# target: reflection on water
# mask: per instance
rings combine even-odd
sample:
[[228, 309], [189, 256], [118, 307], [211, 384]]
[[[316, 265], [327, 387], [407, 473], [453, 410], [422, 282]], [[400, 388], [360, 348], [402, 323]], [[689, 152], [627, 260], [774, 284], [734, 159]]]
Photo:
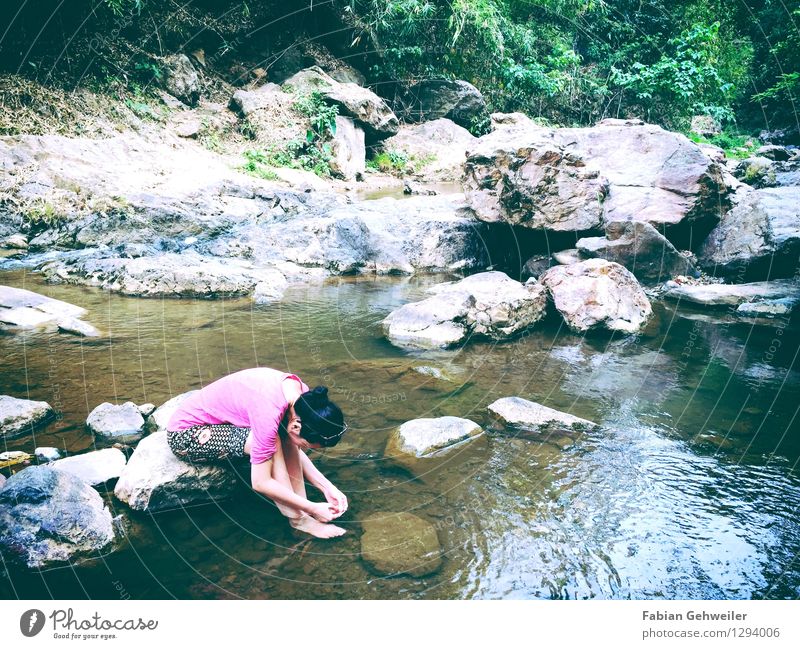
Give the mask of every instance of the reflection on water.
[[[307, 540], [290, 531], [273, 506], [247, 489], [246, 466], [236, 499], [152, 516], [133, 513], [109, 497], [111, 509], [126, 516], [130, 536], [121, 550], [83, 566], [39, 574], [12, 573], [2, 586], [4, 597], [129, 597], [274, 598], [646, 598], [795, 598], [800, 596], [800, 575], [794, 559], [800, 551], [797, 411], [800, 393], [797, 330], [780, 321], [766, 325], [715, 323], [659, 306], [660, 331], [641, 338], [581, 337], [566, 331], [554, 318], [524, 338], [503, 345], [476, 341], [461, 351], [408, 353], [390, 346], [381, 336], [380, 321], [392, 308], [421, 295], [426, 285], [441, 278], [343, 278], [290, 290], [281, 304], [255, 308], [248, 300], [137, 300], [86, 288], [43, 285], [37, 276], [14, 270], [0, 276], [2, 283], [33, 289], [89, 308], [88, 319], [105, 333], [98, 341], [45, 332], [0, 333], [0, 394], [48, 400], [62, 416], [35, 436], [6, 441], [9, 451], [48, 444], [76, 452], [94, 447], [82, 424], [89, 412], [102, 401], [160, 402], [234, 370], [259, 365], [287, 368], [311, 384], [327, 383], [347, 414], [352, 429], [341, 445], [316, 460], [352, 503], [343, 523], [351, 532], [336, 543]], [[498, 397], [523, 396], [601, 423], [598, 432], [541, 439], [492, 434], [461, 448], [431, 470], [414, 475], [382, 455], [391, 428], [414, 417], [458, 415], [487, 424], [486, 405]], [[411, 511], [435, 524], [447, 558], [440, 573], [424, 578], [377, 578], [359, 559], [359, 520], [376, 511]], [[778, 336], [782, 343], [777, 353], [768, 351]]]

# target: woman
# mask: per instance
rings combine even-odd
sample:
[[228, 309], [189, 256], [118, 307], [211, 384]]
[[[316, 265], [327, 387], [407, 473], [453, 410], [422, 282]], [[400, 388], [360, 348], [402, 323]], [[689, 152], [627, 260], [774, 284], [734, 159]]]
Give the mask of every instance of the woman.
[[[346, 430], [341, 410], [328, 399], [326, 387], [317, 387], [311, 390], [295, 375], [268, 368], [256, 368], [240, 371], [215, 381], [183, 401], [168, 422], [167, 440], [174, 454], [185, 461], [202, 462], [249, 456], [251, 464], [251, 482], [253, 489], [274, 501], [293, 527], [320, 538], [340, 537], [346, 530], [328, 523], [348, 510], [347, 498], [314, 465], [304, 451], [315, 448], [336, 446]], [[327, 503], [313, 503], [306, 498], [305, 480], [320, 489], [326, 498]]]

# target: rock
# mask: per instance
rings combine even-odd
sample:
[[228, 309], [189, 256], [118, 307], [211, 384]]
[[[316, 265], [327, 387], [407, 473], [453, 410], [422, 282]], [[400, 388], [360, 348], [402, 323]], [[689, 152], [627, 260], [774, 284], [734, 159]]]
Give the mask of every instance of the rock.
[[696, 275], [697, 271], [689, 260], [678, 252], [672, 244], [649, 223], [630, 221], [607, 222], [605, 229], [606, 237], [581, 238], [576, 244], [577, 249], [584, 258], [597, 257], [618, 263], [626, 267], [641, 281], [656, 283], [664, 281], [678, 275]]
[[422, 195], [433, 196], [438, 194], [438, 192], [432, 189], [430, 189], [421, 184], [415, 183], [408, 180], [403, 180], [403, 193], [406, 195]]
[[214, 501], [226, 498], [233, 492], [237, 481], [235, 475], [221, 466], [212, 464], [189, 464], [178, 459], [172, 452], [167, 443], [166, 432], [156, 432], [146, 437], [139, 443], [124, 469], [116, 485], [114, 493], [117, 498], [135, 510], [152, 512], [181, 507], [191, 503]]
[[255, 287], [253, 293], [253, 300], [256, 304], [263, 305], [272, 303], [280, 300], [288, 286], [287, 280], [279, 271], [275, 271], [272, 279], [268, 281], [260, 281]]
[[234, 92], [229, 102], [229, 108], [243, 117], [248, 117], [254, 112], [271, 107], [275, 102], [275, 93], [282, 93], [281, 87], [274, 83], [267, 83], [254, 90], [249, 90], [239, 89]]
[[7, 481], [7, 479], [4, 474], [0, 474], [0, 490], [1, 490]]
[[16, 233], [8, 236], [4, 238], [0, 239], [0, 248], [16, 250], [28, 250], [28, 241], [26, 236], [20, 233]]
[[332, 158], [330, 164], [332, 172], [339, 177], [348, 180], [356, 179], [365, 172], [365, 163], [366, 155], [364, 131], [354, 125], [353, 120], [346, 117], [336, 116], [336, 131], [331, 143]]
[[664, 296], [668, 298], [685, 301], [706, 306], [738, 306], [746, 303], [763, 302], [788, 299], [793, 301], [800, 300], [800, 284], [794, 280], [777, 280], [765, 282], [757, 282], [741, 284], [678, 284], [674, 282], [667, 282]]
[[537, 278], [547, 271], [548, 269], [554, 265], [554, 258], [550, 255], [543, 254], [541, 255], [536, 255], [528, 259], [523, 266], [521, 274], [522, 279]]
[[145, 419], [151, 415], [156, 410], [156, 406], [151, 403], [142, 404], [137, 406], [140, 413]]
[[38, 462], [43, 463], [47, 463], [52, 462], [61, 458], [61, 454], [60, 450], [54, 447], [37, 447], [34, 452], [34, 454]]
[[791, 157], [791, 153], [786, 147], [778, 145], [771, 144], [759, 147], [756, 152], [756, 156], [762, 157], [774, 161], [788, 161]]
[[79, 319], [88, 312], [80, 307], [58, 300], [44, 296], [28, 290], [4, 286], [0, 286], [0, 324], [4, 324], [10, 327], [31, 328], [53, 326], [63, 331], [89, 337], [95, 337], [100, 335], [97, 329]]
[[116, 538], [114, 523], [110, 512], [97, 492], [77, 477], [65, 472], [58, 471], [49, 466], [32, 466], [13, 475], [0, 490], [0, 544], [5, 560], [15, 558], [31, 569], [44, 569], [67, 561], [73, 563], [82, 558], [96, 557], [99, 552], [107, 551]]
[[497, 400], [488, 406], [489, 411], [503, 427], [510, 427], [550, 434], [565, 431], [583, 431], [593, 429], [597, 427], [596, 423], [545, 406], [541, 404], [516, 397], [505, 397]]
[[428, 181], [449, 182], [460, 181], [467, 150], [473, 146], [477, 139], [465, 129], [448, 119], [443, 118], [412, 125], [401, 125], [397, 134], [384, 141], [383, 145], [384, 151], [399, 152], [406, 156], [414, 170], [414, 174]]
[[794, 127], [783, 129], [775, 129], [771, 131], [763, 130], [759, 133], [758, 139], [768, 144], [785, 145], [800, 145], [800, 130]]
[[520, 284], [501, 272], [486, 272], [468, 277], [458, 282], [439, 285], [429, 290], [434, 296], [421, 301], [405, 305], [394, 311], [383, 321], [384, 331], [391, 342], [401, 346], [428, 348], [448, 347], [466, 341], [470, 335], [484, 336], [496, 340], [508, 339], [527, 329], [543, 317], [546, 304], [546, 295], [542, 286], [536, 283]]
[[398, 133], [399, 121], [384, 100], [370, 90], [352, 83], [341, 83], [330, 77], [317, 65], [294, 74], [283, 83], [284, 88], [291, 87], [298, 93], [319, 92], [329, 100], [340, 107], [341, 114], [352, 118], [365, 132], [367, 141], [371, 143]]
[[712, 137], [721, 133], [721, 128], [718, 122], [713, 117], [706, 115], [693, 116], [691, 122], [690, 131], [707, 138]]
[[333, 79], [341, 83], [351, 83], [360, 86], [366, 86], [366, 78], [361, 72], [349, 65], [341, 61], [336, 62], [337, 67], [334, 69], [326, 71]]
[[86, 483], [94, 487], [105, 484], [109, 481], [119, 478], [126, 464], [126, 458], [123, 452], [116, 448], [107, 448], [57, 460], [50, 465], [54, 469], [72, 474]]
[[17, 467], [22, 464], [29, 464], [32, 459], [33, 459], [31, 455], [22, 451], [8, 451], [0, 453], [0, 468]]
[[486, 103], [480, 91], [468, 82], [460, 80], [428, 79], [414, 84], [409, 90], [409, 94], [412, 98], [410, 116], [414, 121], [425, 121], [446, 118], [465, 128], [471, 128], [487, 115]]
[[583, 259], [577, 249], [568, 249], [552, 253], [552, 258], [558, 265], [568, 265], [581, 262]]
[[107, 402], [101, 404], [92, 410], [87, 419], [86, 424], [90, 432], [97, 436], [110, 441], [129, 443], [137, 441], [143, 437], [145, 433], [144, 427], [145, 421], [136, 404], [128, 402], [118, 406]]
[[180, 120], [175, 124], [174, 129], [175, 134], [183, 138], [197, 138], [203, 127], [201, 120], [195, 117]]
[[582, 332], [599, 327], [626, 333], [637, 333], [643, 329], [652, 315], [652, 308], [648, 299], [635, 277], [628, 270], [616, 263], [598, 259], [591, 259], [579, 263], [551, 268], [539, 281], [548, 289], [557, 309], [571, 329]]
[[490, 222], [501, 221], [536, 229], [563, 231], [597, 228], [605, 222], [635, 220], [647, 222], [657, 227], [715, 219], [719, 212], [720, 198], [726, 191], [721, 167], [684, 136], [633, 120], [604, 120], [594, 127], [551, 129], [518, 120], [482, 137], [469, 153], [465, 167], [465, 190], [469, 203], [479, 219]]
[[740, 304], [736, 310], [736, 315], [744, 317], [774, 317], [791, 314], [795, 310], [800, 303], [800, 299], [796, 298], [785, 298], [773, 300], [765, 300], [761, 302], [748, 302]]
[[147, 431], [151, 433], [167, 431], [167, 425], [174, 412], [183, 401], [197, 392], [197, 390], [191, 390], [171, 398], [155, 410], [148, 418], [146, 424]]
[[50, 405], [43, 401], [35, 401], [20, 399], [5, 395], [0, 395], [0, 438], [9, 438], [27, 434], [32, 434], [35, 428], [45, 423], [56, 414]]
[[726, 155], [724, 149], [718, 146], [706, 143], [698, 143], [697, 145], [699, 149], [711, 159], [722, 167], [726, 166]]
[[197, 103], [200, 95], [200, 86], [199, 77], [189, 58], [184, 54], [176, 54], [167, 57], [163, 63], [164, 81], [164, 87], [166, 91], [186, 104], [193, 106]]
[[796, 156], [787, 162], [774, 163], [776, 185], [780, 187], [796, 186], [800, 185], [800, 156]]
[[449, 451], [454, 446], [481, 435], [483, 431], [479, 425], [471, 420], [449, 416], [444, 417], [415, 419], [404, 423], [393, 432], [388, 441], [385, 453], [386, 457], [395, 457], [399, 455], [410, 455], [416, 458], [423, 458]]
[[787, 277], [795, 274], [800, 244], [800, 187], [780, 187], [771, 189], [751, 190], [747, 191], [737, 205], [725, 215], [704, 242], [698, 255], [700, 265], [707, 271], [716, 275], [729, 276], [737, 275], [737, 279], [753, 279]]
[[415, 577], [421, 577], [435, 573], [440, 569], [443, 561], [441, 548], [436, 529], [433, 525], [419, 517], [409, 513], [386, 513], [382, 512], [370, 515], [362, 521], [363, 533], [361, 540], [361, 555], [366, 564], [378, 574], [383, 576], [408, 575]]
[[736, 178], [753, 187], [759, 188], [776, 186], [777, 183], [774, 162], [765, 157], [752, 157], [738, 161], [733, 167], [732, 173]]

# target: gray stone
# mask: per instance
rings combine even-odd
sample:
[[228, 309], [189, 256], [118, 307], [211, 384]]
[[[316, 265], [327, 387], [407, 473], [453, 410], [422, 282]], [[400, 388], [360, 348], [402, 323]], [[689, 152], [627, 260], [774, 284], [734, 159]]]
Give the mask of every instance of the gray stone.
[[678, 284], [670, 281], [666, 285], [665, 297], [689, 302], [706, 306], [730, 307], [749, 303], [788, 299], [793, 301], [800, 300], [800, 283], [794, 280], [777, 280], [765, 282], [757, 282], [741, 284]]
[[254, 303], [262, 305], [269, 304], [278, 301], [282, 298], [285, 291], [288, 286], [288, 282], [283, 274], [276, 270], [270, 280], [262, 280], [254, 287], [253, 296]]
[[51, 465], [54, 469], [72, 474], [91, 486], [98, 486], [103, 485], [109, 481], [119, 478], [126, 464], [126, 458], [123, 452], [116, 448], [107, 448], [56, 460]]
[[12, 234], [0, 240], [0, 248], [19, 250], [28, 250], [28, 241], [26, 236], [22, 234]]
[[54, 447], [37, 447], [34, 452], [34, 454], [38, 462], [43, 463], [47, 463], [52, 462], [61, 458], [61, 454], [60, 450]]
[[319, 92], [329, 100], [340, 107], [341, 114], [353, 118], [359, 126], [363, 128], [369, 142], [383, 139], [397, 133], [399, 126], [399, 121], [384, 100], [370, 90], [352, 83], [341, 83], [332, 78], [316, 65], [295, 74], [282, 83], [284, 88], [291, 87], [295, 92], [308, 94], [312, 92]]
[[422, 518], [406, 512], [398, 513], [379, 512], [366, 517], [362, 522], [363, 532], [361, 539], [361, 556], [365, 563], [376, 573], [383, 576], [408, 575], [415, 577], [431, 575], [439, 570], [443, 562], [442, 551], [436, 528]]
[[145, 421], [138, 407], [133, 402], [127, 402], [121, 405], [115, 405], [107, 402], [101, 404], [92, 410], [87, 419], [86, 424], [90, 432], [99, 437], [116, 442], [129, 443], [137, 441], [143, 437], [145, 433], [144, 427]]
[[699, 262], [703, 268], [712, 273], [725, 276], [735, 275], [739, 278], [770, 278], [793, 275], [797, 268], [797, 260], [800, 249], [800, 187], [780, 187], [776, 188], [745, 191], [736, 206], [727, 213], [706, 239], [698, 255]]
[[679, 253], [672, 244], [651, 225], [645, 222], [624, 221], [606, 223], [606, 237], [581, 238], [576, 244], [577, 249], [583, 257], [598, 257], [621, 264], [629, 270], [641, 281], [658, 283], [679, 275], [694, 275], [698, 273], [689, 259]]
[[230, 100], [229, 105], [230, 108], [244, 117], [249, 117], [254, 112], [271, 107], [275, 102], [275, 93], [283, 93], [279, 85], [272, 83], [267, 83], [254, 90], [246, 90], [240, 89], [235, 91]]
[[111, 514], [98, 493], [91, 487], [75, 476], [56, 470], [49, 466], [31, 466], [13, 475], [0, 490], [0, 544], [6, 561], [13, 558], [33, 569], [43, 569], [66, 562], [73, 563], [81, 559], [94, 557], [110, 548], [117, 538]]
[[197, 103], [200, 95], [200, 85], [198, 73], [187, 56], [183, 54], [176, 54], [167, 57], [163, 63], [164, 81], [164, 87], [166, 91], [186, 104], [193, 106]]
[[558, 265], [568, 265], [581, 262], [583, 259], [577, 249], [568, 249], [552, 253], [552, 258]]
[[791, 153], [787, 148], [783, 146], [770, 144], [759, 147], [756, 152], [756, 155], [762, 157], [775, 161], [785, 161], [791, 159]]
[[55, 414], [51, 406], [43, 401], [34, 401], [12, 397], [7, 395], [0, 395], [0, 438], [10, 438], [33, 432], [34, 428], [47, 422]]
[[402, 346], [424, 348], [436, 348], [447, 347], [466, 341], [471, 335], [483, 336], [497, 340], [508, 339], [526, 330], [543, 317], [546, 304], [546, 295], [542, 286], [532, 281], [524, 285], [513, 280], [503, 273], [497, 271], [476, 274], [457, 282], [438, 285], [429, 290], [434, 296], [421, 301], [405, 305], [394, 311], [383, 320], [384, 332], [392, 343]]
[[800, 302], [800, 295], [793, 299], [789, 298], [770, 300], [765, 300], [761, 302], [749, 302], [743, 303], [738, 306], [736, 311], [737, 315], [745, 317], [774, 317], [791, 314], [797, 307]]
[[597, 427], [596, 423], [548, 407], [541, 404], [516, 397], [505, 397], [497, 400], [488, 406], [490, 412], [501, 426], [529, 430], [534, 432], [551, 434], [555, 432], [592, 430]]
[[536, 279], [546, 272], [549, 268], [553, 266], [555, 262], [551, 255], [541, 254], [543, 255], [535, 255], [527, 260], [522, 269], [522, 278], [525, 279], [531, 278]]
[[486, 102], [479, 90], [471, 84], [462, 80], [428, 79], [415, 84], [408, 90], [412, 100], [409, 116], [413, 121], [422, 121], [446, 118], [465, 128], [470, 128], [487, 115]]
[[552, 268], [543, 275], [540, 281], [548, 290], [557, 309], [571, 329], [582, 332], [599, 327], [626, 333], [637, 333], [643, 329], [652, 315], [652, 308], [646, 295], [632, 273], [618, 264], [600, 259], [592, 259], [579, 263]]
[[773, 161], [765, 157], [750, 157], [739, 161], [733, 164], [732, 171], [733, 176], [743, 182], [753, 187], [757, 188], [772, 187], [777, 185], [775, 166]]
[[336, 131], [331, 143], [332, 158], [330, 164], [332, 172], [337, 176], [346, 180], [355, 179], [365, 173], [365, 162], [366, 152], [364, 131], [356, 126], [351, 118], [336, 116]]
[[156, 409], [156, 405], [151, 403], [142, 404], [137, 406], [140, 413], [145, 419], [151, 415]]
[[146, 424], [147, 431], [151, 433], [160, 432], [166, 432], [169, 420], [175, 411], [182, 402], [189, 397], [195, 394], [199, 390], [193, 390], [174, 396], [156, 409], [148, 418]]
[[423, 458], [446, 452], [454, 446], [475, 438], [483, 433], [482, 428], [476, 423], [468, 419], [450, 416], [415, 419], [404, 423], [392, 433], [386, 446], [385, 457], [395, 457], [399, 455], [409, 455], [415, 458]]
[[87, 312], [83, 308], [27, 290], [5, 286], [0, 286], [0, 325], [16, 328], [22, 328], [53, 327], [63, 331], [89, 337], [99, 336], [98, 330], [80, 319]]

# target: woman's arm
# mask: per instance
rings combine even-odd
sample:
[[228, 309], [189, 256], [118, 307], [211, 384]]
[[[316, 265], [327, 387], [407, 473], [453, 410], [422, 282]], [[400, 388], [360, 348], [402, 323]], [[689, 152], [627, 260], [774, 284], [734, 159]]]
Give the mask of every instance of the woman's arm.
[[304, 452], [299, 452], [301, 465], [305, 479], [321, 491], [329, 504], [333, 505], [337, 516], [343, 514], [348, 508], [348, 501], [345, 495], [319, 471], [308, 456]]
[[310, 515], [323, 522], [329, 522], [333, 517], [327, 503], [314, 503], [298, 495], [291, 489], [271, 476], [272, 460], [261, 463], [251, 465], [251, 484], [253, 489], [272, 500], [285, 506]]

